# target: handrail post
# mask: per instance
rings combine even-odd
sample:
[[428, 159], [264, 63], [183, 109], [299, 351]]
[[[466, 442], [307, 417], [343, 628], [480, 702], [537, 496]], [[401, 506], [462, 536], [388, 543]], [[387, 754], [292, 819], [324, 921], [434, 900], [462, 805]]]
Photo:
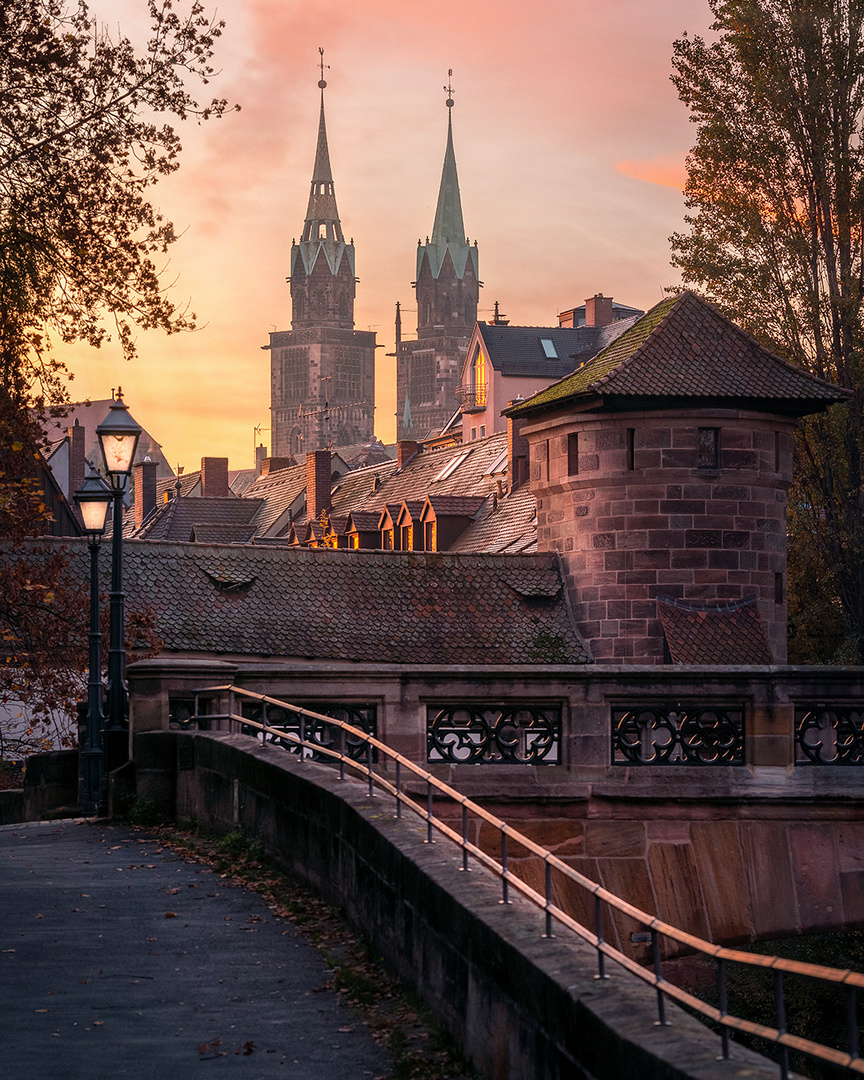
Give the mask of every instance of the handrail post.
[[374, 775], [373, 770], [373, 748], [371, 743], [367, 741], [367, 763], [368, 785], [368, 789], [367, 793], [370, 798], [374, 797], [374, 786], [373, 779]]
[[234, 723], [233, 719], [234, 711], [234, 696], [233, 685], [228, 688], [228, 731], [232, 733]]
[[[777, 1032], [781, 1035], [786, 1034], [786, 1014], [783, 981], [783, 971], [775, 969], [773, 973], [775, 1007], [777, 1018]], [[788, 1049], [784, 1044], [779, 1044], [779, 1063], [781, 1080], [789, 1080], [789, 1060]]]
[[427, 825], [427, 835], [425, 843], [430, 844], [434, 843], [432, 826], [433, 810], [433, 791], [431, 781], [427, 779], [427, 811], [426, 815]]
[[723, 1018], [728, 1014], [728, 1000], [726, 978], [726, 961], [718, 958], [716, 969], [716, 981], [718, 1000], [718, 1005], [721, 1018], [721, 1060], [729, 1060], [729, 1032], [727, 1027], [723, 1022]]
[[305, 760], [306, 755], [305, 750], [306, 735], [305, 714], [301, 708], [299, 718], [299, 735], [300, 739], [299, 750], [301, 762]]
[[552, 915], [550, 910], [552, 890], [552, 869], [547, 857], [544, 861], [545, 863], [545, 932], [543, 936], [550, 939], [554, 937], [552, 930]]
[[340, 723], [340, 748], [339, 771], [339, 777], [340, 781], [344, 781], [345, 777], [345, 763], [346, 737], [345, 728]]
[[502, 904], [508, 904], [512, 902], [509, 899], [509, 889], [508, 876], [509, 872], [508, 865], [507, 838], [506, 832], [502, 828], [501, 833], [501, 851], [502, 873], [502, 899], [498, 902]]
[[395, 781], [396, 803], [396, 811], [395, 816], [397, 820], [402, 818], [401, 782], [401, 761], [397, 758], [395, 762]]
[[660, 936], [657, 929], [651, 928], [651, 939], [654, 963], [654, 969], [657, 991], [658, 1013], [657, 1026], [667, 1026], [665, 997], [661, 985], [663, 981]]
[[194, 715], [196, 728], [200, 727], [199, 726], [198, 722], [199, 710], [199, 694], [197, 689], [194, 694]]
[[268, 725], [267, 712], [267, 702], [262, 700], [262, 724], [261, 737], [262, 745], [266, 743], [266, 729]]
[[464, 872], [469, 872], [467, 842], [468, 844], [468, 812], [467, 807], [463, 802], [462, 807], [462, 863], [461, 870]]
[[598, 947], [597, 951], [598, 971], [594, 979], [603, 980], [609, 977], [605, 971], [605, 954], [601, 947], [604, 943], [603, 914], [603, 902], [600, 896], [595, 893], [595, 927]]
[[857, 1059], [860, 1055], [859, 1031], [857, 1019], [856, 996], [856, 988], [852, 986], [847, 986], [846, 993], [847, 1034], [849, 1053], [853, 1059]]

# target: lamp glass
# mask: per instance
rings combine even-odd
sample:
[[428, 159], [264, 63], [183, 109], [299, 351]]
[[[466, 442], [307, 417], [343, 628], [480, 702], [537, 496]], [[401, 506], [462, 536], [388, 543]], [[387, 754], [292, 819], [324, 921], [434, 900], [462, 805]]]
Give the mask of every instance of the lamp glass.
[[114, 474], [128, 475], [131, 470], [139, 433], [116, 434], [109, 432], [102, 432], [99, 436], [103, 456], [107, 472]]
[[99, 498], [85, 498], [77, 500], [83, 523], [84, 532], [89, 535], [100, 535], [104, 533], [108, 509], [111, 499]]

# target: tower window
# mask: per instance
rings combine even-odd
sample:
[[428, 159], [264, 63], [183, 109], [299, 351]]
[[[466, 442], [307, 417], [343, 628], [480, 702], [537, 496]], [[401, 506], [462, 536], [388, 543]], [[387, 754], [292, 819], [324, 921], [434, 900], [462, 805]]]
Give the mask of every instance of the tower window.
[[635, 429], [629, 427], [626, 431], [627, 459], [627, 469], [632, 472], [635, 468]]
[[719, 470], [720, 440], [720, 428], [704, 428], [700, 427], [698, 431], [697, 444], [697, 464], [699, 469], [712, 470]]
[[578, 457], [579, 453], [579, 438], [578, 433], [569, 433], [567, 437], [567, 445], [568, 475], [573, 476], [579, 473]]

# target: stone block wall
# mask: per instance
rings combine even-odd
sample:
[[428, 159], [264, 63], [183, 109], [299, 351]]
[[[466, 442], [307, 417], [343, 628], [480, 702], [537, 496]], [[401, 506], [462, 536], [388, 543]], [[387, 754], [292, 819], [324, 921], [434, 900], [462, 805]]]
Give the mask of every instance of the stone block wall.
[[[756, 596], [775, 664], [786, 662], [786, 495], [791, 481], [794, 421], [771, 414], [731, 410], [682, 410], [558, 417], [551, 421], [534, 421], [523, 430], [530, 443], [530, 479], [538, 504], [538, 549], [561, 552], [578, 624], [597, 662], [662, 664], [664, 640], [657, 610], [658, 595], [700, 603], [727, 602]], [[711, 460], [711, 442], [716, 438], [717, 457]]]

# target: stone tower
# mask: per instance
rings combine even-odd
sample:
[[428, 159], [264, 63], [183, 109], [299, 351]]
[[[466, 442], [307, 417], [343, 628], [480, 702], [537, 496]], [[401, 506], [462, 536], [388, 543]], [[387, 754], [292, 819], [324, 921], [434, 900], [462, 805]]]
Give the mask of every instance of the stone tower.
[[538, 551], [559, 551], [580, 632], [596, 661], [629, 664], [768, 664], [786, 661], [786, 497], [792, 478], [793, 434], [801, 418], [849, 398], [850, 393], [778, 359], [694, 293], [686, 292], [662, 301], [599, 354], [565, 378], [508, 410], [513, 446], [520, 437], [529, 443], [531, 487], [537, 499]]
[[375, 333], [354, 330], [355, 256], [354, 243], [345, 241], [336, 203], [325, 123], [323, 49], [321, 53], [321, 98], [317, 146], [307, 210], [300, 242], [292, 242], [289, 277], [292, 306], [292, 330], [270, 333], [272, 456], [298, 458], [311, 450], [368, 441], [373, 434]]
[[399, 439], [421, 437], [442, 427], [459, 408], [455, 393], [469, 341], [477, 316], [479, 292], [478, 253], [476, 241], [471, 245], [465, 235], [452, 131], [452, 88], [447, 86], [448, 128], [444, 162], [433, 229], [425, 244], [418, 241], [415, 289], [418, 314], [416, 340], [400, 340], [401, 325], [397, 331], [397, 402]]

